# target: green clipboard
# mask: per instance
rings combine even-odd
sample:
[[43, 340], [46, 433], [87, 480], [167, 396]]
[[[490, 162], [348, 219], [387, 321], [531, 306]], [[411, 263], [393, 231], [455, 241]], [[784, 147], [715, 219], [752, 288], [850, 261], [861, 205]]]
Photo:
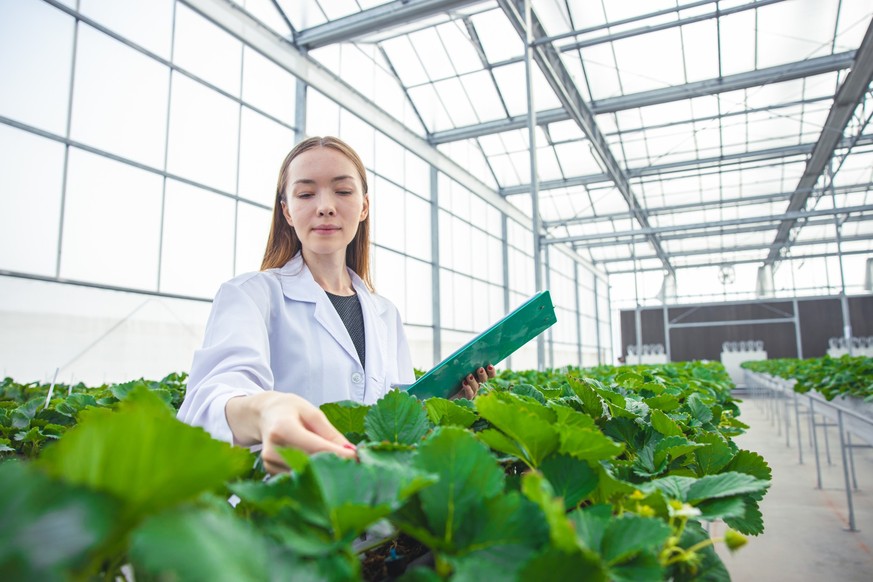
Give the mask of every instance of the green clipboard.
[[499, 363], [557, 321], [549, 291], [545, 290], [535, 295], [481, 334], [463, 346], [407, 387], [400, 386], [420, 399], [435, 397], [449, 398], [459, 390], [464, 377], [479, 368]]

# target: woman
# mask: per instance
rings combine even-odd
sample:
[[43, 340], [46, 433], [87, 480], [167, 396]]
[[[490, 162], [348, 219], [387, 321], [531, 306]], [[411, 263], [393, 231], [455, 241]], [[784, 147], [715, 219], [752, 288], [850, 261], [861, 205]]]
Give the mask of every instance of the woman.
[[[373, 292], [369, 271], [369, 201], [365, 167], [354, 150], [336, 137], [312, 137], [300, 143], [287, 155], [280, 170], [270, 235], [260, 271], [241, 275], [222, 285], [215, 297], [202, 348], [195, 353], [186, 396], [178, 414], [181, 420], [208, 430], [214, 437], [243, 446], [262, 445], [263, 464], [272, 473], [286, 468], [275, 447], [292, 446], [308, 452], [331, 451], [346, 458], [355, 456], [355, 447], [328, 422], [317, 406], [329, 401], [350, 400], [371, 405], [395, 385], [415, 380], [408, 347], [397, 307]], [[467, 376], [458, 395], [472, 399], [480, 383], [495, 375], [490, 366]]]

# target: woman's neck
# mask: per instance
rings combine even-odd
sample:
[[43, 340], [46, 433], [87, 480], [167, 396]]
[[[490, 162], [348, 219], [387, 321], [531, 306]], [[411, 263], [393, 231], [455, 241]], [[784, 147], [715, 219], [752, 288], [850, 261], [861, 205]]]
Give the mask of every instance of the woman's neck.
[[336, 295], [347, 296], [355, 293], [343, 256], [338, 256], [311, 255], [304, 250], [303, 258], [317, 284], [327, 292]]

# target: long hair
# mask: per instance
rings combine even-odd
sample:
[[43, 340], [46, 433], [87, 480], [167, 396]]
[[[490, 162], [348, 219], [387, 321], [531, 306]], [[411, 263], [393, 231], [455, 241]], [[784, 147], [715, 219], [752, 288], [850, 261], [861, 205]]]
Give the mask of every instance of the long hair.
[[[286, 202], [286, 189], [288, 181], [288, 167], [295, 158], [304, 152], [319, 147], [331, 148], [341, 153], [353, 163], [359, 175], [364, 196], [368, 195], [368, 187], [365, 167], [357, 153], [347, 144], [338, 138], [329, 136], [309, 138], [298, 143], [286, 156], [281, 166], [278, 178], [271, 228], [264, 256], [260, 270], [281, 267], [302, 250], [302, 244], [295, 231], [287, 222], [282, 212], [282, 203]], [[369, 259], [369, 212], [366, 218], [359, 223], [355, 236], [346, 249], [346, 265], [360, 277], [372, 292], [373, 288], [370, 276]]]

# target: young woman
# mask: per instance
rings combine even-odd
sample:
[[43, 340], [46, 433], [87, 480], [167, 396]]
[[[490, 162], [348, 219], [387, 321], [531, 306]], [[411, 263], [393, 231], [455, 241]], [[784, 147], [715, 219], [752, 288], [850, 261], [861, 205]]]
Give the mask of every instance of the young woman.
[[[371, 405], [396, 385], [414, 381], [409, 350], [398, 311], [388, 300], [374, 293], [369, 274], [369, 202], [366, 171], [357, 153], [341, 140], [331, 137], [312, 137], [300, 143], [287, 155], [280, 170], [270, 235], [260, 271], [241, 275], [222, 285], [214, 300], [202, 348], [195, 353], [186, 396], [178, 414], [181, 420], [206, 429], [216, 438], [244, 446], [261, 445], [265, 467], [273, 473], [286, 467], [276, 452], [277, 446], [292, 446], [308, 452], [331, 451], [346, 458], [355, 456], [354, 446], [332, 427], [317, 406], [327, 402], [350, 400]], [[495, 375], [490, 366], [467, 376], [458, 395], [472, 399], [480, 383]]]

